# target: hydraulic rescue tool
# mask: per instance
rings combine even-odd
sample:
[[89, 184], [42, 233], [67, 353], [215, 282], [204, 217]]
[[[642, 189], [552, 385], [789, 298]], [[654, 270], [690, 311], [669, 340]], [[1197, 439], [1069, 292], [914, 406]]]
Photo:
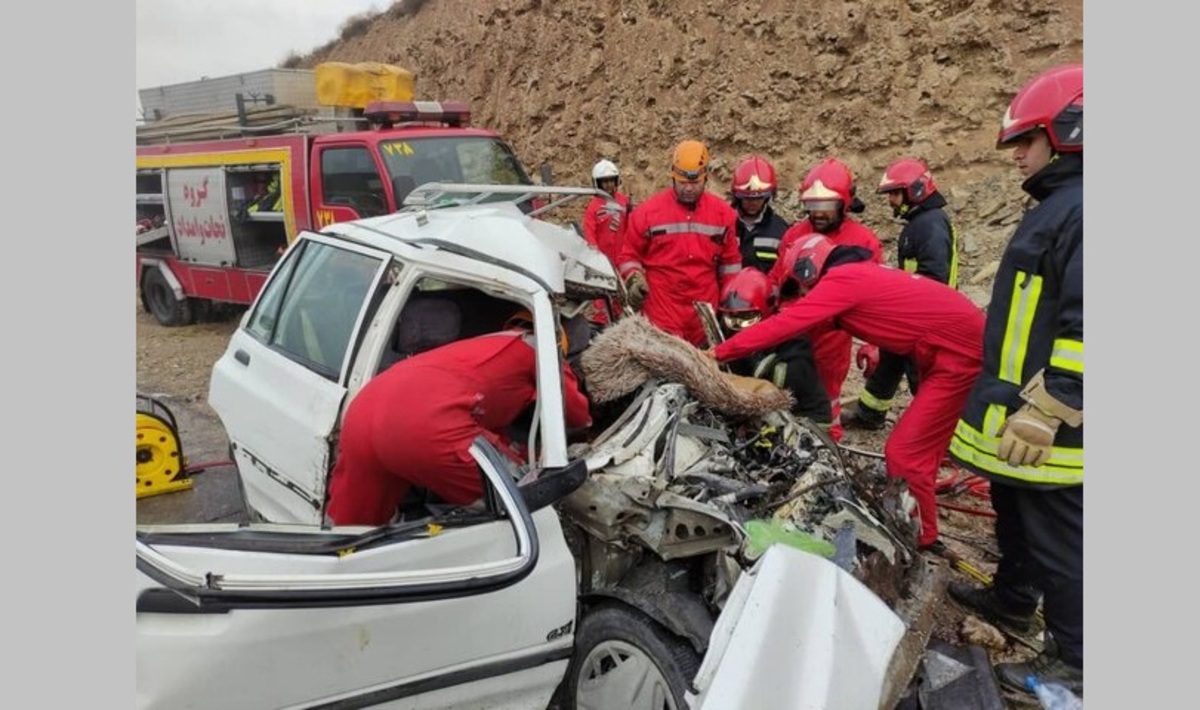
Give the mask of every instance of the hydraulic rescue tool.
[[172, 492], [191, 489], [194, 482], [186, 468], [186, 460], [182, 452], [175, 416], [161, 400], [139, 393], [137, 399], [136, 444], [136, 498], [140, 498]]

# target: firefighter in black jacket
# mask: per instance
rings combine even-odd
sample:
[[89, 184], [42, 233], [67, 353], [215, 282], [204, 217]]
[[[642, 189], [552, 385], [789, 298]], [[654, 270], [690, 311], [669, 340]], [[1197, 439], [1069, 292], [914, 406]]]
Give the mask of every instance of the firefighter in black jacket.
[[[907, 272], [923, 275], [957, 289], [958, 241], [954, 225], [945, 211], [946, 200], [938, 190], [930, 170], [923, 161], [911, 157], [902, 157], [888, 166], [877, 189], [878, 193], [886, 195], [895, 216], [906, 221], [898, 239], [897, 255], [898, 265]], [[907, 378], [910, 392], [915, 395], [918, 384], [916, 368], [912, 360], [886, 351], [880, 352], [875, 345], [863, 344], [859, 349], [855, 360], [867, 379], [856, 406], [847, 408], [842, 415], [843, 426], [876, 430], [884, 427], [902, 376]]]
[[958, 463], [990, 480], [990, 496], [996, 515], [996, 535], [1002, 556], [991, 586], [980, 588], [960, 583], [950, 585], [950, 597], [993, 621], [1020, 630], [1031, 626], [1040, 595], [1047, 632], [1043, 651], [1030, 662], [998, 664], [997, 675], [1004, 684], [1021, 689], [1028, 674], [1065, 685], [1079, 695], [1083, 686], [1083, 72], [1082, 64], [1055, 67], [1035, 77], [1016, 95], [1005, 114], [998, 139], [999, 147], [1011, 148], [1014, 161], [1025, 179], [1021, 186], [1037, 202], [1025, 214], [1007, 246], [996, 275], [985, 328], [983, 368], [957, 426], [949, 451]]
[[738, 218], [736, 226], [743, 266], [752, 267], [765, 274], [770, 272], [777, 259], [781, 240], [790, 225], [770, 207], [770, 203], [777, 190], [776, 174], [772, 164], [763, 156], [753, 155], [744, 159], [736, 166], [731, 183], [731, 204], [737, 213]]

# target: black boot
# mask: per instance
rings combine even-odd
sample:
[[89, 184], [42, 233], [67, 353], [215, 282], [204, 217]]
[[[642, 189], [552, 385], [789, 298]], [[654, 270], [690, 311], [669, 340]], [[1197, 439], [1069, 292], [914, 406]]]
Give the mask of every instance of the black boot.
[[883, 429], [886, 424], [886, 412], [881, 412], [864, 406], [862, 402], [858, 401], [844, 407], [841, 414], [840, 420], [843, 427], [874, 431]]
[[965, 583], [953, 582], [948, 587], [949, 596], [963, 607], [981, 616], [989, 622], [1003, 626], [1018, 634], [1028, 634], [1032, 629], [1036, 608], [1028, 610], [1016, 609], [1002, 601], [991, 586], [980, 588]]
[[1041, 683], [1059, 683], [1081, 698], [1083, 694], [1083, 669], [1066, 662], [1060, 655], [1059, 647], [1053, 636], [1047, 633], [1045, 638], [1044, 649], [1039, 655], [1027, 662], [1000, 663], [995, 666], [996, 677], [1006, 686], [1032, 694], [1026, 685], [1026, 678], [1031, 675], [1036, 676]]

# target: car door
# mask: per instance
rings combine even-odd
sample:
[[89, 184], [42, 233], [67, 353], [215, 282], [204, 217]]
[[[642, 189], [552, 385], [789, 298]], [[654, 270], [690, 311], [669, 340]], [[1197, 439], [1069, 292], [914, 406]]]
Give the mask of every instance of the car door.
[[410, 708], [545, 708], [567, 665], [574, 641], [575, 567], [552, 503], [580, 484], [587, 473], [582, 460], [518, 489], [514, 467], [482, 437], [470, 448], [485, 477], [485, 503], [382, 528], [350, 527], [321, 528], [262, 524], [139, 527], [137, 534], [136, 613], [137, 707], [213, 709], [406, 707]]
[[390, 254], [312, 233], [303, 233], [274, 270], [213, 370], [208, 401], [225, 426], [251, 514], [273, 522], [321, 523], [326, 474], [331, 454], [330, 434], [336, 424], [346, 392], [346, 377], [365, 323], [392, 280]]

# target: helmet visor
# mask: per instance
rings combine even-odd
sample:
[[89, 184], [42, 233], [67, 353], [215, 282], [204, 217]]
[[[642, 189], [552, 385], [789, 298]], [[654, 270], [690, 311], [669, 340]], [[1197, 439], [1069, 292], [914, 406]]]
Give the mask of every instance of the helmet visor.
[[738, 331], [755, 324], [759, 322], [762, 318], [761, 314], [751, 311], [743, 311], [741, 312], [730, 312], [721, 314], [722, 323], [729, 331]]
[[806, 200], [802, 201], [802, 205], [803, 209], [809, 212], [823, 212], [825, 211], [836, 212], [840, 209], [841, 201], [833, 199], [826, 199], [822, 200]]

